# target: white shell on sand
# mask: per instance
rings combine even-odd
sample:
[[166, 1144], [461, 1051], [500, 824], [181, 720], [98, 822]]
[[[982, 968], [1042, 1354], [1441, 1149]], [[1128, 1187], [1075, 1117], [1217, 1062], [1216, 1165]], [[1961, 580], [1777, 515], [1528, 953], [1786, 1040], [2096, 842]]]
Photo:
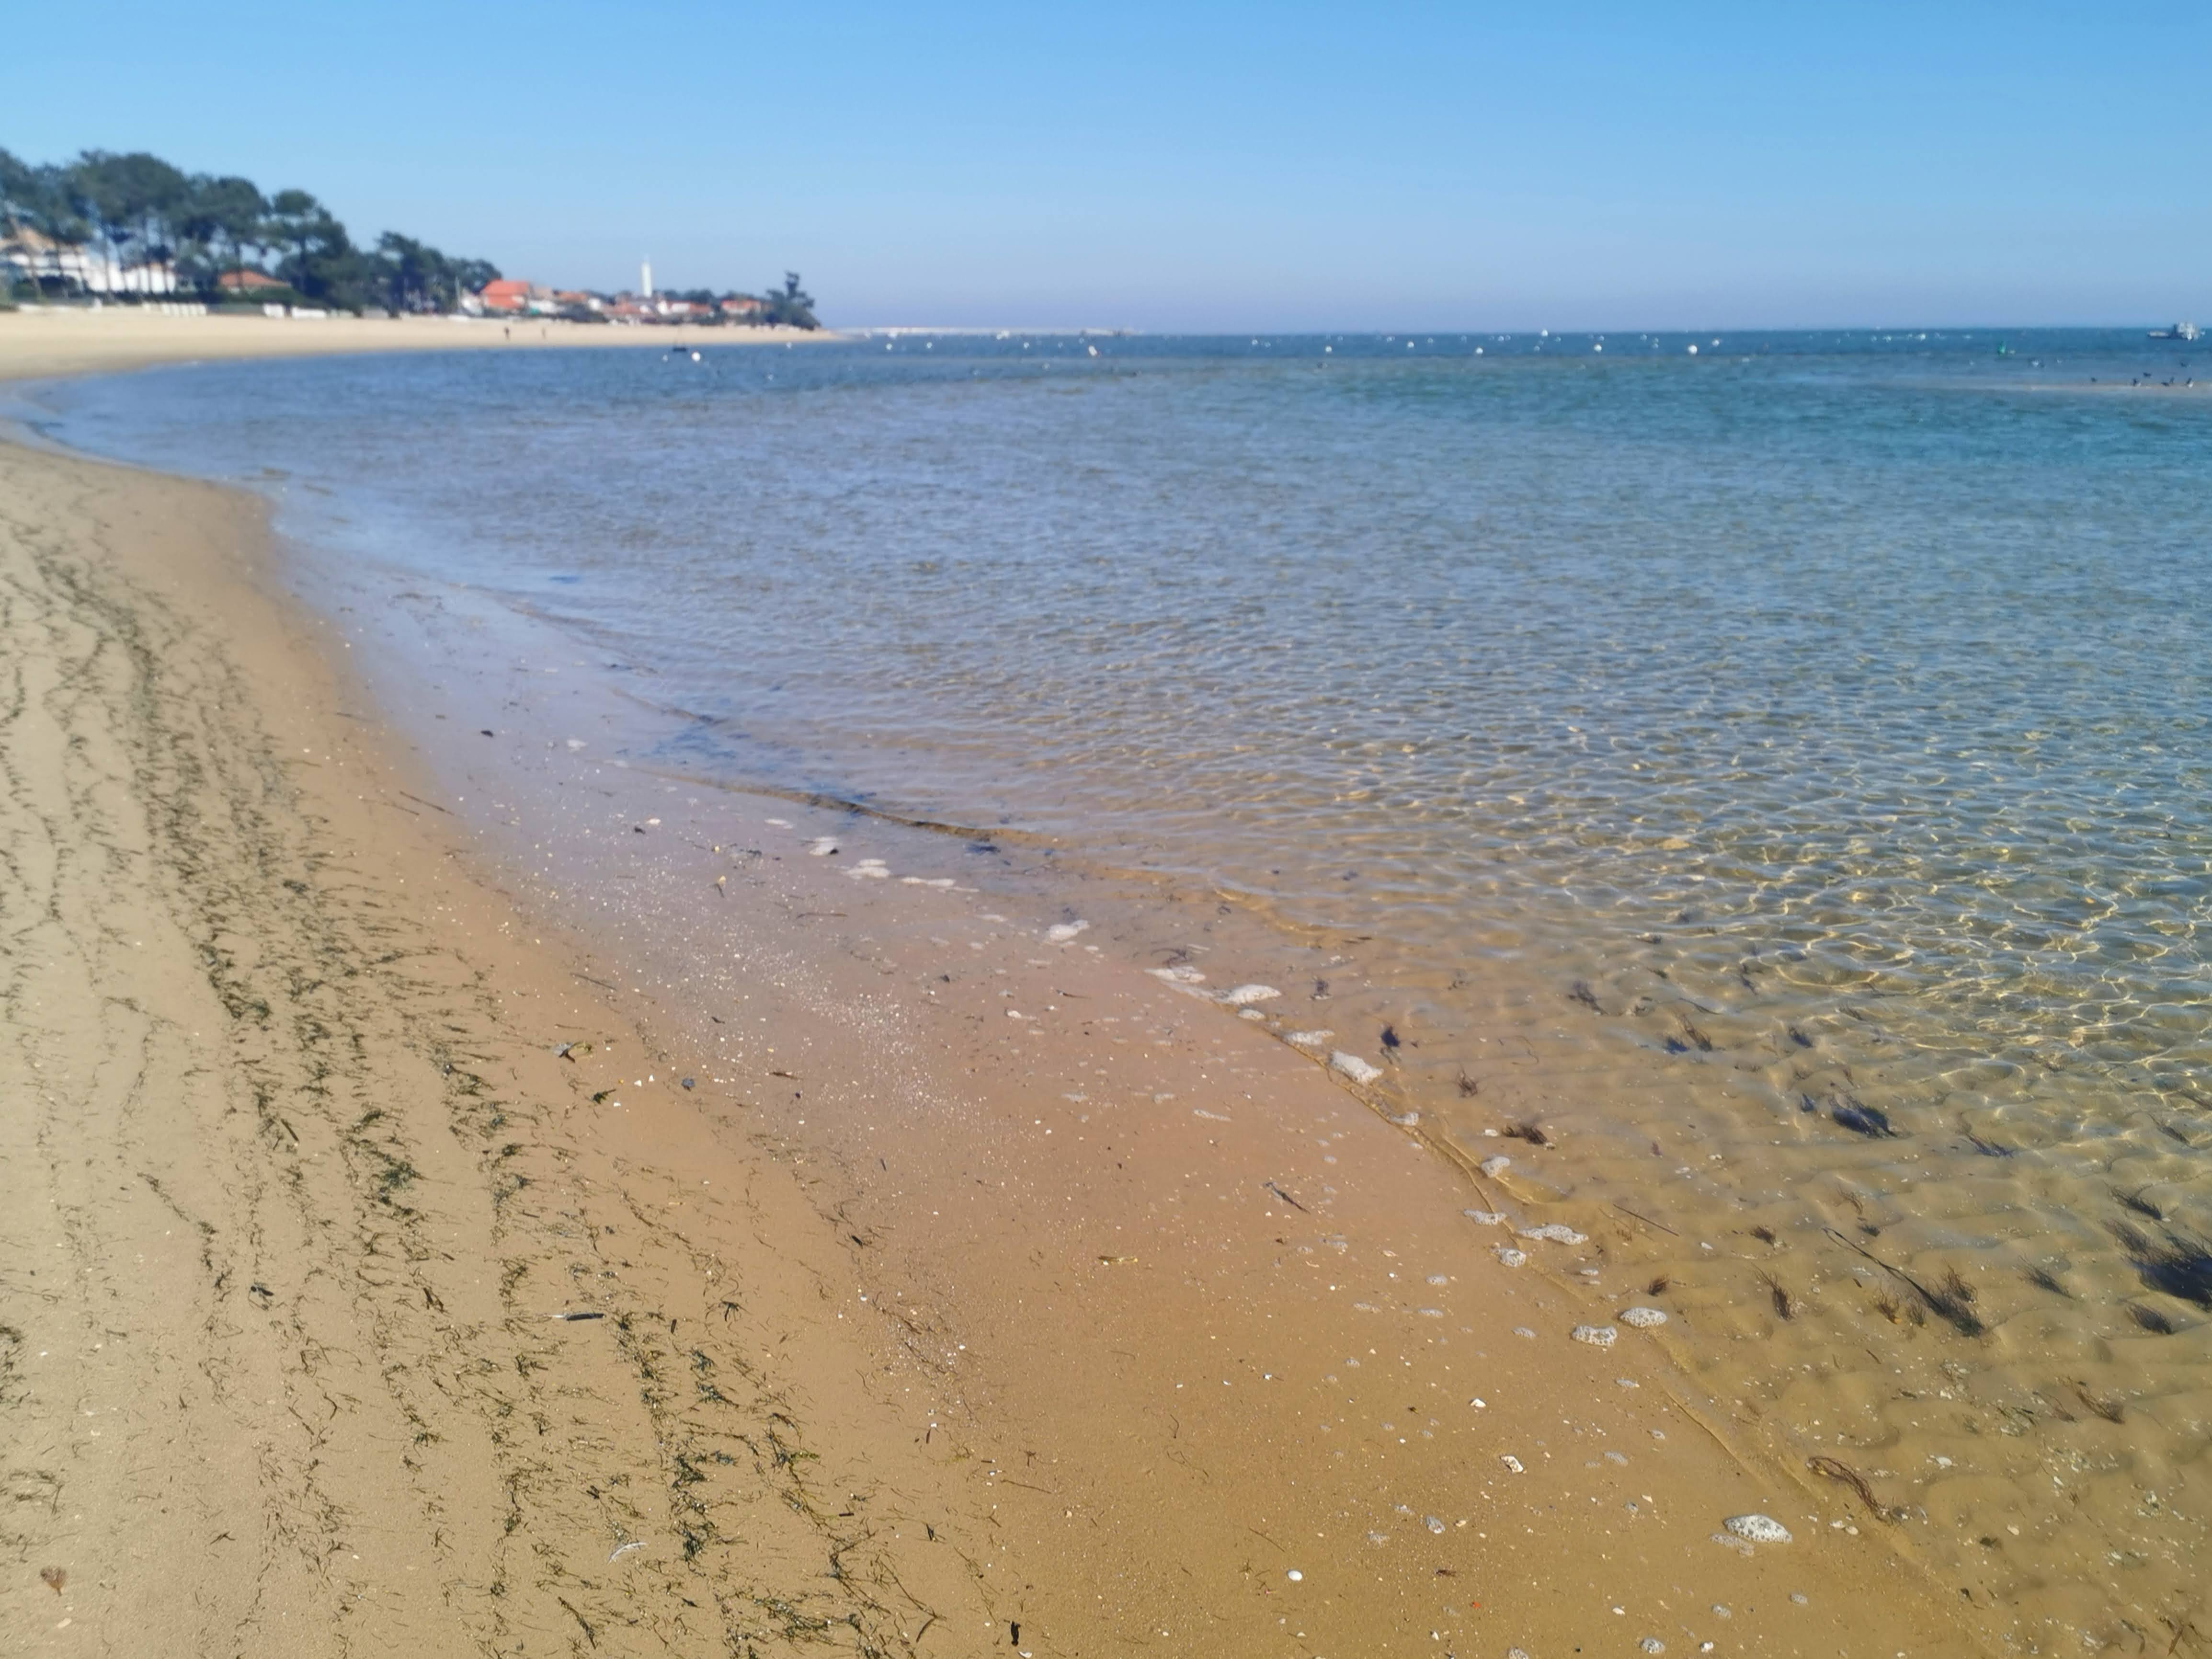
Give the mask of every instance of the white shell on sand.
[[1516, 1456], [1510, 1455], [1502, 1455], [1500, 1461], [1510, 1471], [1516, 1474], [1524, 1472], [1523, 1465]]
[[1279, 988], [1260, 983], [1246, 983], [1221, 994], [1220, 1000], [1225, 1006], [1242, 1007], [1279, 998], [1282, 994]]
[[1512, 1160], [1504, 1155], [1495, 1155], [1482, 1161], [1479, 1166], [1481, 1174], [1494, 1178], [1510, 1167]]
[[1292, 1046], [1306, 1051], [1318, 1051], [1325, 1048], [1334, 1037], [1334, 1032], [1328, 1028], [1291, 1032], [1285, 1036], [1285, 1041]]
[[1620, 1322], [1639, 1329], [1655, 1328], [1667, 1323], [1668, 1315], [1662, 1310], [1647, 1306], [1637, 1306], [1622, 1310], [1618, 1316]]
[[1508, 1267], [1516, 1267], [1524, 1264], [1528, 1260], [1525, 1253], [1510, 1246], [1502, 1246], [1498, 1248], [1495, 1253], [1498, 1261]]
[[838, 853], [838, 844], [834, 837], [820, 836], [811, 841], [805, 850], [811, 856], [829, 856]]
[[1753, 1513], [1727, 1517], [1723, 1524], [1728, 1532], [1753, 1543], [1787, 1543], [1792, 1541], [1792, 1535], [1781, 1523], [1765, 1515]]
[[1047, 940], [1055, 943], [1069, 942], [1090, 927], [1090, 924], [1086, 920], [1054, 925], [1047, 930]]
[[1583, 1325], [1574, 1328], [1571, 1334], [1572, 1340], [1594, 1346], [1608, 1347], [1617, 1340], [1617, 1331], [1613, 1327]]
[[1382, 1074], [1380, 1069], [1362, 1058], [1338, 1049], [1330, 1054], [1329, 1064], [1332, 1068], [1356, 1083], [1365, 1085], [1377, 1081]]
[[1504, 1224], [1507, 1218], [1503, 1213], [1474, 1209], [1467, 1209], [1462, 1212], [1463, 1215], [1479, 1224], [1493, 1226]]
[[1201, 971], [1184, 964], [1146, 969], [1152, 976], [1171, 984], [1188, 985], [1204, 982], [1206, 976]]
[[1522, 1230], [1519, 1236], [1524, 1238], [1553, 1242], [1571, 1245], [1577, 1245], [1586, 1242], [1586, 1236], [1560, 1224], [1548, 1224], [1532, 1229]]

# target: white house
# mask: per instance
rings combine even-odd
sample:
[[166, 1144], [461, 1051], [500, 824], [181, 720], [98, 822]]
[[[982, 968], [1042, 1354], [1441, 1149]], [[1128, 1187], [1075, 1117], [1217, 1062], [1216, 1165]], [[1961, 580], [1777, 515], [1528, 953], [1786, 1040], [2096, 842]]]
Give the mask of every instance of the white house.
[[11, 280], [59, 281], [69, 287], [89, 293], [165, 295], [179, 291], [173, 269], [156, 264], [125, 265], [89, 246], [60, 242], [31, 228], [17, 227], [0, 236], [0, 266]]

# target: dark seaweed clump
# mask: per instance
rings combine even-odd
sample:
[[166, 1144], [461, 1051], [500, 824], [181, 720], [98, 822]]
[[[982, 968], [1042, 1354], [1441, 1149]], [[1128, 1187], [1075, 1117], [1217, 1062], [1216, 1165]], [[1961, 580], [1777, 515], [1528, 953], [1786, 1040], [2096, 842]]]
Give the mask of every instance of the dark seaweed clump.
[[2157, 1237], [2125, 1222], [2115, 1224], [2113, 1232], [2145, 1286], [2212, 1311], [2212, 1244], [2170, 1227], [2162, 1227]]
[[1761, 1273], [1759, 1278], [1767, 1288], [1773, 1310], [1780, 1319], [1786, 1321], [1794, 1319], [1797, 1310], [1797, 1303], [1787, 1288], [1771, 1274]]
[[1986, 1327], [1972, 1308], [1977, 1294], [1954, 1267], [1948, 1269], [1941, 1285], [1931, 1288], [1910, 1277], [1899, 1274], [1929, 1310], [1963, 1335], [1974, 1338], [1984, 1334]]
[[1867, 1105], [1850, 1097], [1838, 1097], [1832, 1106], [1830, 1115], [1835, 1123], [1854, 1133], [1870, 1138], [1898, 1138], [1899, 1133], [1892, 1125], [1885, 1112], [1879, 1108]]
[[2155, 1202], [2148, 1197], [2146, 1190], [2139, 1190], [2134, 1193], [2114, 1192], [2113, 1196], [2124, 1207], [2151, 1220], [2162, 1222], [2166, 1219], [2164, 1212]]
[[2077, 1380], [2070, 1386], [2082, 1405], [2101, 1419], [2117, 1424], [2124, 1419], [2124, 1403], [2117, 1397], [2100, 1395], [2092, 1390], [2086, 1382]]

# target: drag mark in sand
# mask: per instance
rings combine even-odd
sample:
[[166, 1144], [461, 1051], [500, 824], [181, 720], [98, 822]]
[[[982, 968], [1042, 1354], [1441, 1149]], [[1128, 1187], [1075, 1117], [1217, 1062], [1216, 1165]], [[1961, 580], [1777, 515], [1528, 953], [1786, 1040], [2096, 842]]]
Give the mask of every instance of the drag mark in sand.
[[[0, 452], [0, 1464], [7, 1473], [11, 1551], [52, 1565], [36, 1593], [118, 1651], [297, 1651], [303, 1630], [395, 1651], [774, 1650], [821, 1644], [898, 1654], [969, 1581], [903, 1558], [926, 1528], [878, 1472], [811, 1445], [801, 1390], [739, 1297], [787, 1301], [822, 1279], [796, 1237], [812, 1217], [780, 1170], [715, 1200], [746, 1224], [721, 1234], [780, 1240], [732, 1261], [700, 1245], [667, 1193], [697, 1190], [682, 1174], [613, 1159], [568, 1127], [598, 1079], [514, 1018], [514, 987], [457, 940], [448, 912], [392, 876], [373, 798], [331, 781], [358, 760], [278, 739], [257, 680], [190, 611], [122, 573], [106, 538], [74, 530], [115, 518], [95, 471]], [[0, 1619], [27, 1615], [15, 1583], [0, 1588]]]

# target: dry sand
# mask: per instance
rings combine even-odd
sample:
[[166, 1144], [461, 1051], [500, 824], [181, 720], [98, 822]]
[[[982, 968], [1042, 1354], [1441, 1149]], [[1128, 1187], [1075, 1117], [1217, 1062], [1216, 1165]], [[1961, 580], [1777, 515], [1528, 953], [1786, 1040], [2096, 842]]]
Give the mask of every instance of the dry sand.
[[773, 344], [819, 341], [833, 335], [778, 327], [643, 327], [575, 324], [544, 319], [359, 318], [276, 319], [252, 316], [172, 316], [135, 307], [39, 307], [0, 313], [0, 376], [16, 380], [120, 370], [155, 362], [396, 351], [628, 347], [666, 349], [675, 344]]
[[[1617, 1309], [1650, 1298], [1604, 1270], [1578, 1285], [1550, 1242], [1512, 1269], [1465, 1207], [1509, 1207], [1283, 1044], [1002, 899], [848, 876], [868, 848], [846, 821], [840, 863], [802, 850], [829, 823], [770, 802], [681, 804], [635, 842], [696, 841], [654, 866], [725, 911], [734, 985], [649, 981], [611, 927], [575, 933], [547, 890], [513, 881], [438, 799], [432, 769], [377, 724], [328, 627], [281, 597], [260, 504], [225, 490], [12, 446], [0, 451], [0, 1650], [35, 1653], [707, 1653], [1437, 1655], [1614, 1653], [1934, 1654], [1984, 1650], [1968, 1601], [1924, 1576], [1843, 1486], [1762, 1462]], [[73, 359], [43, 318], [0, 318], [0, 374], [51, 374], [236, 349], [253, 323], [134, 329]], [[1747, 1550], [1723, 1540], [1723, 1517], [1755, 1510], [1782, 1519], [1796, 1540]], [[759, 856], [734, 862], [717, 827], [743, 819]], [[644, 829], [645, 779], [604, 809]], [[1616, 1325], [1608, 1349], [1570, 1340], [1582, 1324]]]

